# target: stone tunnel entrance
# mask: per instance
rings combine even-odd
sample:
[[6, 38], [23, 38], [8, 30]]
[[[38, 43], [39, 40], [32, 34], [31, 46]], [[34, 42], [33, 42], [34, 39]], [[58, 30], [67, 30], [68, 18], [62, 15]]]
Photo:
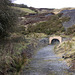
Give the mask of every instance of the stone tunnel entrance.
[[57, 39], [53, 39], [51, 42], [51, 44], [59, 44], [61, 42]]
[[56, 44], [57, 42], [57, 44], [62, 42], [62, 37], [60, 36], [51, 36], [53, 37], [49, 37], [49, 44]]

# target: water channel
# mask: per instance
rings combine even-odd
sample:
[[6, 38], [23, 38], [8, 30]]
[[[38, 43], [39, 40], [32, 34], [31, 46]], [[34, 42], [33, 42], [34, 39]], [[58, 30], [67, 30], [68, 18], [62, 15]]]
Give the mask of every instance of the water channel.
[[32, 60], [29, 65], [27, 65], [23, 71], [22, 75], [75, 75], [74, 73], [68, 71], [69, 67], [67, 66], [66, 62], [61, 60], [62, 58], [57, 56], [54, 52], [53, 47], [54, 49], [54, 45], [48, 45], [44, 47], [37, 51], [38, 52], [34, 55]]

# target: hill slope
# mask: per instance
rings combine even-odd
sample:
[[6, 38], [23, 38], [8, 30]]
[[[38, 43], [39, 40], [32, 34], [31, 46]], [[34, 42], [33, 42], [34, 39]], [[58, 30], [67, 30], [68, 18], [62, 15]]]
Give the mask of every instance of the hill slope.
[[31, 13], [35, 13], [35, 11], [32, 11], [32, 10], [28, 8], [24, 8], [16, 7], [11, 7], [17, 10], [20, 10], [24, 12]]
[[68, 28], [74, 25], [75, 23], [75, 9], [71, 9], [73, 10], [64, 10], [60, 12], [63, 13], [63, 16], [68, 17], [70, 17], [70, 20], [66, 22], [63, 23], [63, 26], [66, 28]]

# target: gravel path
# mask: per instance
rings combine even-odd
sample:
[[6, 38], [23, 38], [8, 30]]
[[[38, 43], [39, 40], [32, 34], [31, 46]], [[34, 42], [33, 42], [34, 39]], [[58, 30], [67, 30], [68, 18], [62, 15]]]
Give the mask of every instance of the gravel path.
[[23, 75], [75, 75], [75, 74], [73, 74], [67, 71], [68, 68], [69, 70], [69, 68], [66, 64], [66, 62], [61, 60], [62, 58], [57, 56], [54, 52], [53, 50], [54, 46], [55, 45], [49, 45], [45, 47], [40, 49], [40, 51], [39, 49], [33, 58], [30, 64], [26, 66], [25, 67], [22, 73], [20, 74]]

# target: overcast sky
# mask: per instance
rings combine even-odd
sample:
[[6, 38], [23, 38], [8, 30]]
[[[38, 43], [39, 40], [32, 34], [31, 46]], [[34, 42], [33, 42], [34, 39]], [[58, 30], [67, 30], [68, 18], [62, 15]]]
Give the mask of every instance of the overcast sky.
[[75, 0], [15, 0], [14, 3], [22, 4], [26, 4], [26, 5], [38, 8], [58, 8], [71, 7], [75, 7]]

